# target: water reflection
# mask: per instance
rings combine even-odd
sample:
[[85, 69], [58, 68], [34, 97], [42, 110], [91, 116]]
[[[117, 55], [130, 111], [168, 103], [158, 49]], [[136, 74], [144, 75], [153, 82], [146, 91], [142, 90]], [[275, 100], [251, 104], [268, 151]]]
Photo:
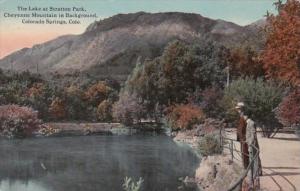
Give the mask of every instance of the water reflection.
[[92, 137], [76, 137], [54, 138], [15, 140], [11, 141], [5, 140], [0, 140], [0, 187], [1, 191], [62, 191], [70, 190], [75, 191], [117, 191], [122, 190], [121, 186], [125, 175], [137, 178], [142, 176], [145, 180], [143, 190], [156, 191], [174, 191], [180, 186], [179, 177], [192, 176], [198, 163], [198, 158], [187, 148], [178, 147], [170, 138], [161, 136], [96, 136]]
[[30, 181], [26, 182], [18, 181], [2, 180], [0, 184], [0, 191], [7, 191], [5, 190], [14, 191], [49, 191], [52, 189], [48, 189], [44, 187], [38, 183], [34, 181]]

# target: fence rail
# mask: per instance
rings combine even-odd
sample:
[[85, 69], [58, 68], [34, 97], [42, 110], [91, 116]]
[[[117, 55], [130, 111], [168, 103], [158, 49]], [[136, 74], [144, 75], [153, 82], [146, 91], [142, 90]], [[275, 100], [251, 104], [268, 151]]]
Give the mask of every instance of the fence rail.
[[[221, 147], [224, 149], [228, 149], [230, 153], [232, 161], [233, 160], [242, 160], [243, 155], [245, 155], [249, 156], [249, 164], [243, 173], [235, 183], [231, 185], [232, 186], [226, 190], [229, 191], [234, 191], [239, 190], [242, 188], [244, 180], [247, 178], [248, 179], [248, 183], [251, 189], [251, 190], [256, 191], [254, 190], [259, 190], [260, 186], [259, 175], [260, 177], [259, 162], [259, 148], [252, 144], [248, 146], [249, 154], [245, 153], [244, 153], [240, 150], [236, 149], [234, 142], [235, 143], [240, 143], [239, 141], [229, 138], [228, 138], [224, 135], [222, 129], [220, 132], [220, 139]], [[237, 158], [236, 156], [237, 155], [241, 158]]]

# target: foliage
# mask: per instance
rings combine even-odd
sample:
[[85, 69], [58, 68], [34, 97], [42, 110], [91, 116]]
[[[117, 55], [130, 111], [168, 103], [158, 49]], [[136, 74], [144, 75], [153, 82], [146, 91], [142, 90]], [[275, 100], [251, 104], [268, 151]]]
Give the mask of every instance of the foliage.
[[87, 116], [89, 113], [87, 112], [87, 108], [83, 98], [83, 90], [77, 85], [73, 84], [68, 87], [65, 87], [63, 92], [63, 96], [66, 107], [67, 118], [71, 120], [78, 120], [83, 118], [87, 118]]
[[57, 97], [55, 98], [54, 99], [50, 105], [49, 109], [50, 115], [51, 113], [52, 118], [57, 120], [65, 118], [66, 114], [66, 110], [65, 105], [62, 99], [61, 99]]
[[284, 97], [282, 101], [276, 111], [276, 116], [283, 125], [288, 126], [295, 126], [300, 125], [300, 88], [298, 88], [290, 93], [288, 96]]
[[112, 104], [109, 100], [106, 100], [102, 101], [99, 105], [97, 109], [97, 115], [99, 120], [102, 121], [112, 121]]
[[230, 63], [229, 67], [231, 78], [235, 79], [241, 76], [245, 76], [252, 77], [256, 78], [265, 76], [264, 75], [264, 71], [262, 62], [259, 60], [257, 52], [251, 48], [250, 47], [247, 47], [243, 48], [238, 48], [231, 50], [229, 59], [229, 63]]
[[166, 117], [168, 122], [168, 123], [172, 129], [191, 129], [193, 126], [194, 125], [203, 121], [204, 121], [205, 116], [202, 110], [198, 107], [194, 105], [188, 104], [186, 105], [178, 105], [172, 106], [168, 108], [169, 111]]
[[[90, 120], [94, 121], [98, 120], [97, 108], [102, 101], [107, 100], [112, 103], [116, 101], [118, 97], [118, 91], [112, 87], [119, 88], [118, 83], [112, 79], [108, 80], [82, 79], [82, 80], [75, 78], [69, 81], [64, 79], [64, 76], [60, 76], [58, 82], [56, 78], [49, 81], [43, 79], [39, 76], [28, 72], [20, 73], [2, 73], [0, 75], [0, 104], [4, 105], [7, 104], [13, 104], [29, 106], [38, 111], [38, 117], [45, 121], [54, 120], [56, 121], [65, 120]], [[106, 115], [111, 115], [111, 112]]]
[[256, 122], [262, 125], [263, 130], [268, 134], [264, 134], [269, 137], [271, 133], [279, 126], [275, 117], [274, 110], [282, 100], [284, 90], [281, 85], [279, 85], [272, 81], [265, 81], [261, 78], [255, 79], [250, 78], [246, 78], [241, 78], [232, 82], [229, 87], [225, 88], [224, 92], [223, 105], [225, 109], [230, 113], [234, 112], [234, 107], [236, 103], [241, 101], [245, 103], [244, 112], [251, 118]]
[[108, 96], [109, 94], [112, 90], [111, 88], [107, 86], [105, 82], [101, 81], [89, 87], [84, 94], [85, 99], [86, 99], [92, 103], [93, 104], [98, 104], [105, 100]]
[[30, 136], [34, 130], [38, 129], [40, 126], [41, 121], [38, 118], [38, 113], [31, 108], [27, 107], [23, 107], [16, 105], [2, 105], [4, 106], [0, 106], [0, 134], [9, 137], [19, 137]]
[[131, 177], [127, 178], [129, 177], [125, 177], [124, 182], [124, 184], [122, 185], [125, 191], [140, 191], [143, 183], [144, 181], [140, 176], [139, 180], [136, 182], [134, 182]]
[[141, 118], [145, 115], [145, 111], [144, 107], [141, 103], [138, 98], [135, 94], [128, 94], [128, 92], [122, 92], [119, 99], [113, 106], [113, 117], [118, 121], [126, 125], [131, 125], [135, 123], [140, 121]]
[[214, 87], [209, 87], [200, 92], [196, 91], [192, 96], [190, 99], [191, 102], [195, 103], [201, 107], [208, 118], [209, 117], [217, 118], [221, 116], [223, 111], [221, 107], [220, 103], [219, 103], [223, 96], [223, 90], [220, 88], [216, 86], [212, 86]]
[[201, 42], [201, 45], [188, 45], [180, 41], [176, 41], [169, 44], [165, 49], [162, 56], [152, 60], [146, 60], [143, 64], [138, 63], [132, 75], [128, 79], [124, 88], [130, 93], [134, 93], [141, 97], [142, 101], [145, 105], [148, 113], [153, 113], [157, 104], [163, 107], [167, 107], [174, 104], [187, 102], [188, 96], [197, 90], [197, 89], [202, 90], [213, 85], [222, 86], [226, 80], [226, 76], [224, 70], [227, 63], [228, 49], [211, 42]]
[[222, 149], [219, 136], [217, 134], [213, 133], [209, 133], [200, 138], [198, 144], [198, 149], [199, 153], [203, 156], [207, 156], [211, 155], [218, 154], [222, 153]]
[[300, 84], [300, 43], [300, 2], [296, 0], [287, 0], [286, 4], [282, 4], [281, 2], [277, 3], [278, 15], [269, 14], [267, 18], [269, 25], [268, 29], [267, 27], [268, 35], [265, 49], [262, 54], [262, 58], [267, 75], [270, 77], [278, 78], [278, 79], [289, 82], [295, 85]]

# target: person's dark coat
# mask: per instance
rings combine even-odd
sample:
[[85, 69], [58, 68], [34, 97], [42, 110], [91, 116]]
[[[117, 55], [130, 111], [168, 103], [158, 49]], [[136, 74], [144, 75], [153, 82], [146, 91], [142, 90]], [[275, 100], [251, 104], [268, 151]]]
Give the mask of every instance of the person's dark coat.
[[239, 121], [237, 129], [237, 141], [241, 141], [240, 142], [246, 141], [246, 130], [247, 124], [245, 119], [241, 116], [239, 120]]

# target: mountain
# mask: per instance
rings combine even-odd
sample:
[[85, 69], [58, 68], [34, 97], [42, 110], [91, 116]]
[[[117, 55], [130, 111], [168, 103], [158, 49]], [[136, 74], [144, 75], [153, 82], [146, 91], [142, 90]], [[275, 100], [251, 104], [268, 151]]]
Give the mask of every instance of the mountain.
[[0, 67], [3, 69], [12, 69], [18, 71], [25, 71], [38, 72], [44, 74], [57, 72], [64, 74], [78, 71], [82, 73], [88, 73], [92, 75], [112, 76], [118, 79], [125, 79], [135, 65], [138, 56], [143, 59], [159, 56], [162, 52], [165, 45], [169, 42], [176, 39], [182, 40], [188, 43], [200, 41], [202, 39], [208, 39], [219, 42], [227, 46], [233, 46], [242, 44], [256, 35], [256, 25], [243, 27], [230, 22], [219, 20], [214, 20], [195, 14], [174, 12], [162, 13], [152, 13], [139, 12], [130, 14], [119, 14], [103, 20], [92, 23], [83, 34], [77, 35], [66, 35], [44, 43], [36, 45], [31, 48], [25, 48], [11, 54], [0, 60]]

